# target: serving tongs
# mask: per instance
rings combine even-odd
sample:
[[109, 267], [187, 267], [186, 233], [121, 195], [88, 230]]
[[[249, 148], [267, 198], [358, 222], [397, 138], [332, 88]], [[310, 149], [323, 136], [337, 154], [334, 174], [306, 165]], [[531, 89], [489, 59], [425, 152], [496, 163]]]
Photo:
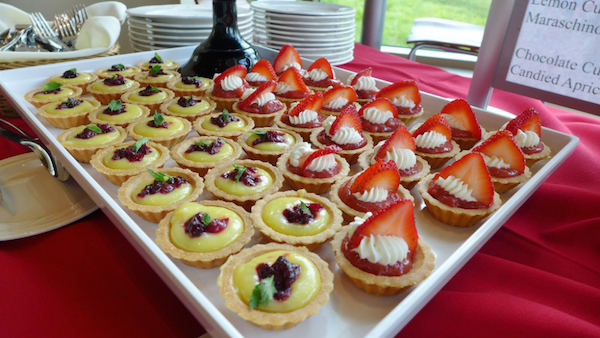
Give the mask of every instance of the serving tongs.
[[[65, 181], [71, 176], [60, 162], [52, 155], [50, 151], [38, 138], [31, 135], [9, 122], [3, 119], [0, 119], [0, 135], [12, 141], [30, 148], [41, 161], [51, 175], [60, 181]], [[4, 127], [10, 128], [10, 130]]]

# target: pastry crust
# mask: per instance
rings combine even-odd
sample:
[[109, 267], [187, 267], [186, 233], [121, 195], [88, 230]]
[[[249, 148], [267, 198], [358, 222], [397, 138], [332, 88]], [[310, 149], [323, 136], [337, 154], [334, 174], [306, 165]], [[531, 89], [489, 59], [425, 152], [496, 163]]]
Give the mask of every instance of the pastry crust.
[[132, 89], [127, 91], [120, 96], [121, 101], [130, 104], [135, 104], [147, 106], [150, 110], [152, 114], [156, 110], [158, 110], [163, 103], [168, 101], [174, 98], [174, 93], [170, 89], [164, 88], [159, 89], [167, 94], [167, 97], [163, 99], [150, 102], [134, 101], [129, 98], [130, 95], [138, 92], [143, 90], [145, 88], [138, 88], [136, 89]]
[[418, 113], [414, 114], [410, 114], [410, 115], [398, 113], [398, 118], [404, 125], [408, 127], [411, 124], [424, 114], [425, 110], [421, 107], [421, 111]]
[[460, 146], [453, 140], [451, 140], [453, 148], [450, 152], [437, 154], [431, 154], [418, 151], [419, 150], [415, 151], [415, 154], [426, 160], [428, 162], [432, 169], [436, 169], [441, 167], [461, 151]]
[[119, 133], [119, 137], [107, 143], [96, 145], [82, 146], [65, 144], [66, 139], [79, 127], [73, 127], [60, 133], [57, 137], [58, 142], [60, 142], [65, 148], [77, 161], [85, 163], [89, 163], [93, 155], [99, 150], [103, 148], [109, 147], [113, 145], [120, 144], [127, 138], [127, 134], [125, 130], [121, 127], [117, 126], [113, 126]]
[[[253, 223], [256, 228], [261, 231], [263, 235], [272, 241], [297, 246], [305, 246], [310, 250], [314, 250], [330, 239], [341, 229], [343, 220], [342, 213], [335, 204], [325, 198], [315, 194], [306, 192], [305, 190], [293, 191], [279, 192], [265, 197], [257, 202], [252, 208], [251, 217]], [[285, 234], [278, 232], [265, 223], [263, 219], [263, 212], [266, 205], [270, 202], [282, 197], [294, 197], [305, 198], [317, 202], [326, 209], [331, 216], [330, 222], [327, 228], [323, 231], [317, 234], [309, 236], [294, 236]]]
[[[113, 169], [106, 166], [103, 161], [104, 156], [118, 148], [132, 146], [136, 141], [131, 141], [117, 145], [116, 145], [98, 150], [92, 157], [90, 163], [94, 169], [104, 176], [112, 184], [120, 186], [131, 177], [146, 171], [146, 167], [121, 170]], [[160, 157], [154, 162], [147, 167], [152, 169], [161, 168], [169, 158], [169, 149], [159, 144], [150, 141], [146, 144], [161, 152]]]
[[167, 87], [167, 83], [181, 78], [181, 75], [176, 71], [163, 68], [163, 72], [171, 76], [167, 79], [163, 79], [159, 77], [155, 77], [149, 76], [149, 71], [144, 71], [133, 76], [133, 80], [139, 82], [142, 87], [149, 85], [157, 87], [165, 88]]
[[[417, 164], [418, 168], [418, 172], [413, 175], [407, 176], [401, 176], [401, 183], [406, 189], [410, 190], [424, 177], [430, 173], [431, 167], [427, 161], [420, 157], [421, 156], [416, 155]], [[361, 169], [365, 170], [376, 162], [374, 159], [374, 154], [377, 154], [381, 146], [377, 145], [374, 149], [368, 150], [362, 153], [359, 157], [358, 162], [361, 168]]]
[[105, 105], [109, 104], [112, 100], [119, 100], [122, 94], [130, 90], [136, 90], [141, 86], [138, 82], [131, 79], [127, 79], [131, 84], [131, 86], [125, 89], [113, 92], [105, 91], [98, 90], [93, 88], [94, 83], [104, 81], [101, 79], [89, 84], [86, 88], [86, 91], [93, 96], [100, 102]]
[[429, 245], [419, 235], [417, 249], [413, 257], [413, 266], [411, 270], [402, 276], [379, 276], [365, 272], [354, 266], [351, 262], [347, 260], [342, 251], [341, 247], [343, 239], [347, 237], [349, 227], [344, 227], [336, 234], [331, 242], [332, 248], [335, 254], [336, 261], [339, 267], [343, 270], [345, 274], [356, 286], [370, 294], [381, 295], [392, 295], [400, 293], [404, 291], [408, 288], [419, 283], [429, 276], [435, 265], [435, 257]]
[[209, 107], [204, 110], [196, 112], [189, 114], [183, 114], [174, 112], [169, 110], [169, 106], [173, 104], [177, 104], [177, 103], [181, 96], [177, 96], [170, 100], [163, 103], [160, 107], [160, 111], [164, 114], [181, 118], [186, 119], [192, 123], [199, 117], [202, 116], [207, 115], [213, 112], [216, 108], [216, 103], [210, 99], [206, 97], [198, 97], [204, 100], [209, 104]]
[[[138, 117], [134, 119], [115, 122], [102, 120], [98, 118], [98, 115], [102, 113], [106, 108], [107, 110], [107, 105], [103, 105], [99, 107], [90, 113], [88, 117], [91, 122], [96, 123], [106, 123], [110, 124], [114, 126], [119, 126], [125, 128], [130, 124], [134, 123], [147, 117], [150, 115], [150, 111], [148, 107], [141, 105], [135, 104], [138, 107], [142, 110], [142, 114]], [[126, 104], [129, 106], [134, 104]]]
[[214, 141], [219, 137], [211, 136], [201, 136], [199, 137], [191, 138], [179, 143], [172, 148], [170, 152], [171, 158], [177, 162], [180, 167], [192, 170], [203, 176], [207, 173], [209, 169], [213, 168], [224, 161], [233, 161], [238, 159], [242, 153], [242, 149], [238, 143], [228, 138], [222, 138], [224, 142], [233, 147], [234, 151], [231, 156], [217, 162], [197, 162], [186, 159], [182, 155], [193, 143], [203, 141]]
[[[218, 198], [233, 202], [245, 208], [246, 210], [250, 210], [257, 200], [276, 192], [283, 186], [283, 177], [281, 173], [277, 168], [270, 164], [265, 162], [254, 160], [238, 160], [231, 162], [221, 163], [209, 170], [205, 177], [206, 185], [207, 190]], [[256, 167], [266, 171], [271, 176], [273, 181], [271, 186], [267, 189], [261, 192], [242, 196], [234, 195], [226, 192], [216, 187], [215, 182], [216, 178], [231, 168], [232, 164], [243, 166], [247, 166]]]
[[459, 227], [467, 227], [472, 226], [498, 209], [499, 209], [502, 203], [498, 192], [494, 192], [493, 202], [490, 208], [486, 209], [465, 209], [447, 206], [436, 199], [428, 193], [428, 188], [435, 174], [430, 174], [420, 181], [417, 186], [418, 190], [426, 204], [427, 208], [435, 218], [446, 224]]
[[228, 132], [218, 132], [207, 130], [203, 128], [202, 124], [207, 118], [211, 118], [215, 116], [221, 115], [221, 113], [217, 113], [215, 114], [210, 114], [202, 116], [196, 119], [193, 123], [193, 127], [196, 132], [201, 136], [217, 136], [234, 139], [243, 133], [254, 128], [255, 125], [253, 120], [246, 116], [238, 114], [230, 113], [237, 118], [242, 119], [246, 124], [245, 129]]
[[275, 119], [286, 111], [286, 106], [277, 111], [268, 114], [252, 113], [247, 112], [239, 108], [239, 101], [233, 104], [232, 108], [234, 112], [241, 115], [245, 115], [253, 119], [256, 127], [269, 127], [273, 126]]
[[328, 178], [309, 178], [298, 175], [289, 171], [287, 167], [289, 160], [290, 152], [284, 154], [277, 160], [277, 166], [285, 178], [287, 183], [293, 188], [297, 190], [304, 189], [309, 192], [317, 194], [323, 194], [329, 191], [332, 185], [337, 181], [347, 176], [350, 171], [350, 166], [344, 158], [336, 154], [333, 155], [340, 166], [340, 171], [338, 174]]
[[238, 102], [240, 98], [238, 97], [228, 98], [224, 98], [213, 95], [212, 93], [214, 86], [214, 84], [212, 87], [207, 90], [206, 89], [205, 95], [216, 103], [217, 109], [222, 110], [223, 110], [227, 109], [229, 112], [233, 112], [233, 105]]
[[[339, 192], [342, 186], [347, 182], [352, 179], [361, 173], [359, 173], [353, 176], [346, 177], [338, 181], [332, 186], [330, 194], [330, 198], [332, 202], [334, 202], [343, 213], [344, 219], [348, 224], [353, 221], [355, 217], [363, 217], [365, 214], [365, 212], [361, 212], [352, 208], [343, 202], [339, 196]], [[397, 192], [401, 198], [406, 199], [412, 201], [414, 206], [414, 198], [409, 191], [400, 184], [396, 192]], [[371, 211], [375, 212], [376, 210]]]
[[[365, 151], [373, 148], [373, 141], [371, 137], [367, 134], [363, 133], [363, 137], [366, 139], [367, 143], [362, 147], [356, 149], [350, 150], [342, 150], [337, 153], [338, 154], [346, 159], [350, 165], [356, 164], [361, 153]], [[310, 136], [311, 143], [317, 148], [321, 149], [326, 147], [328, 144], [323, 144], [318, 140], [318, 136], [325, 128], [321, 127], [312, 132]]]
[[38, 108], [38, 114], [48, 121], [52, 125], [57, 128], [62, 129], [67, 129], [78, 126], [86, 124], [90, 122], [89, 118], [89, 114], [100, 106], [100, 102], [93, 98], [79, 97], [78, 96], [77, 100], [82, 100], [88, 102], [92, 106], [90, 110], [85, 110], [75, 114], [68, 114], [62, 115], [54, 114], [50, 114], [46, 112], [46, 108], [47, 108], [61, 104], [62, 100], [56, 101], [49, 103], [45, 104]]
[[[343, 110], [338, 111], [334, 111], [328, 110], [324, 107], [318, 112], [321, 114], [327, 116], [338, 116], [341, 112]], [[353, 104], [357, 112], [361, 109], [361, 105], [357, 102], [353, 102]]]
[[67, 85], [63, 85], [61, 88], [68, 88], [73, 91], [72, 95], [62, 98], [57, 98], [51, 97], [53, 98], [43, 99], [35, 98], [34, 95], [39, 92], [43, 90], [41, 87], [28, 92], [23, 97], [30, 103], [37, 108], [39, 108], [46, 104], [53, 103], [51, 102], [61, 101], [70, 97], [73, 98], [79, 98], [82, 94], [83, 90], [80, 87]]
[[310, 133], [322, 127], [305, 128], [301, 128], [292, 126], [287, 124], [282, 121], [282, 118], [284, 114], [279, 114], [281, 115], [276, 116], [275, 121], [274, 121], [277, 126], [285, 130], [288, 130], [293, 131], [297, 133], [302, 137], [305, 142], [311, 142], [310, 139]]
[[[181, 80], [181, 78], [168, 82], [166, 87], [174, 92], [177, 97], [188, 96], [194, 95], [195, 96], [205, 96], [206, 91], [213, 87], [214, 83], [212, 79], [204, 78], [200, 77], [203, 83], [200, 88], [190, 89], [183, 89], [176, 86]], [[206, 83], [206, 85], [203, 84]], [[216, 102], [215, 105], [216, 108]]]
[[[259, 244], [250, 248], [244, 249], [237, 254], [230, 256], [226, 263], [220, 267], [221, 272], [216, 283], [220, 286], [220, 292], [225, 301], [226, 306], [245, 320], [256, 326], [269, 330], [278, 330], [287, 329], [295, 326], [319, 311], [321, 307], [327, 304], [329, 300], [329, 295], [333, 289], [333, 274], [328, 267], [328, 263], [315, 254], [302, 247], [296, 247], [288, 245], [276, 243], [270, 243], [265, 245]], [[270, 313], [250, 308], [245, 302], [240, 299], [233, 281], [233, 272], [236, 267], [249, 261], [253, 258], [272, 251], [284, 250], [293, 252], [304, 256], [312, 261], [319, 270], [321, 277], [321, 287], [319, 292], [313, 300], [304, 307], [287, 313]]]
[[171, 221], [175, 211], [169, 212], [159, 223], [156, 232], [156, 243], [161, 246], [162, 250], [179, 260], [185, 264], [199, 268], [210, 268], [222, 265], [230, 255], [237, 253], [244, 248], [245, 245], [249, 243], [256, 230], [252, 225], [248, 212], [241, 207], [229, 202], [214, 200], [204, 200], [197, 203], [203, 205], [221, 207], [234, 212], [244, 221], [244, 230], [240, 237], [232, 244], [219, 250], [212, 252], [192, 252], [181, 249], [173, 244], [170, 237]]
[[533, 166], [535, 163], [548, 157], [550, 157], [551, 153], [551, 149], [545, 143], [541, 142], [542, 143], [544, 147], [543, 151], [538, 153], [532, 154], [524, 154], [526, 161], [526, 165], [529, 167]]
[[[154, 142], [160, 144], [168, 148], [171, 148], [178, 143], [184, 140], [191, 131], [192, 127], [191, 122], [185, 119], [181, 118], [173, 117], [175, 119], [179, 119], [183, 123], [184, 127], [182, 130], [167, 136], [158, 136], [148, 137]], [[135, 127], [140, 123], [142, 123], [148, 119], [148, 118], [142, 119], [128, 125], [127, 130], [128, 135], [136, 141], [147, 136], [141, 135], [135, 132]]]
[[204, 188], [203, 179], [196, 173], [186, 169], [174, 167], [175, 168], [162, 168], [158, 170], [171, 176], [180, 176], [186, 178], [193, 187], [192, 192], [187, 196], [181, 200], [174, 203], [159, 206], [143, 205], [136, 203], [132, 198], [132, 194], [136, 188], [145, 181], [152, 178], [152, 175], [145, 170], [141, 173], [128, 179], [118, 190], [118, 198], [124, 206], [142, 218], [153, 223], [157, 223], [170, 212], [174, 210], [181, 204], [194, 201], [200, 196]]
[[[243, 133], [236, 139], [246, 153], [249, 158], [266, 162], [268, 162], [273, 165], [277, 165], [278, 158], [282, 155], [289, 152], [290, 148], [295, 144], [302, 142], [302, 137], [298, 134], [292, 131], [286, 130], [282, 130], [278, 128], [262, 128], [258, 129], [254, 129]], [[261, 150], [251, 146], [247, 144], [247, 139], [253, 135], [253, 131], [262, 130], [267, 131], [272, 130], [289, 134], [294, 138], [294, 143], [287, 146], [289, 147], [282, 150], [271, 151]]]

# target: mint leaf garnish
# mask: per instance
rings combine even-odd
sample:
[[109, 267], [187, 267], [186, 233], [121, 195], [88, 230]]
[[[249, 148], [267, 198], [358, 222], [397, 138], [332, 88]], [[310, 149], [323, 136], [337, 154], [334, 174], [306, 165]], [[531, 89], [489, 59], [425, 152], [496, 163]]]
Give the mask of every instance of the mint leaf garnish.
[[134, 143], [131, 147], [133, 151], [134, 152], [138, 152], [142, 145], [143, 145], [149, 141], [151, 139], [147, 137], [143, 137]]
[[155, 111], [154, 115], [154, 119], [153, 121], [155, 126], [157, 127], [161, 126], [164, 121], [164, 116], [160, 113], [157, 111]]
[[90, 124], [86, 126], [86, 128], [98, 134], [101, 134], [102, 132], [102, 131], [98, 126], [93, 124]]
[[121, 109], [123, 105], [121, 100], [113, 100], [108, 104], [108, 108], [112, 111], [117, 111]]
[[202, 147], [206, 146], [210, 146], [212, 143], [212, 142], [205, 140], [201, 140], [197, 142], [196, 143], [196, 144]]
[[267, 131], [265, 130], [251, 130], [250, 132], [257, 135], [263, 135], [267, 134]]
[[121, 70], [125, 69], [125, 66], [122, 64], [115, 64], [111, 66], [111, 68], [119, 70]]
[[208, 213], [204, 213], [202, 217], [202, 223], [206, 226], [208, 226], [210, 223], [211, 219], [209, 214]]
[[301, 211], [309, 215], [312, 215], [312, 213], [306, 204], [302, 201], [301, 200], [300, 209]]
[[154, 66], [150, 69], [149, 74], [154, 75], [158, 75], [162, 68], [160, 65], [156, 65]]
[[169, 175], [161, 172], [155, 172], [149, 168], [147, 168], [147, 170], [153, 177], [156, 181], [163, 183], [167, 183], [173, 178]]
[[272, 300], [276, 290], [273, 279], [274, 279], [274, 275], [269, 277], [261, 280], [259, 284], [257, 284], [253, 290], [250, 300], [250, 304], [249, 305], [252, 310], [262, 305], [266, 306]]
[[70, 69], [68, 70], [74, 73], [78, 72], [77, 71], [77, 69], [75, 68]]
[[162, 62], [162, 59], [157, 52], [156, 54], [155, 52], [154, 56], [156, 60], [160, 63]]
[[237, 172], [235, 177], [236, 183], [239, 182], [240, 179], [244, 173], [247, 169], [247, 168], [243, 166], [239, 166], [235, 164], [233, 164], [233, 166], [236, 170], [237, 168]]
[[51, 83], [47, 83], [42, 86], [42, 90], [45, 91], [50, 91], [58, 89], [62, 86], [62, 84], [57, 82], [49, 82]]
[[223, 121], [226, 122], [226, 123], [231, 121], [231, 116], [227, 109], [224, 109], [222, 113]]

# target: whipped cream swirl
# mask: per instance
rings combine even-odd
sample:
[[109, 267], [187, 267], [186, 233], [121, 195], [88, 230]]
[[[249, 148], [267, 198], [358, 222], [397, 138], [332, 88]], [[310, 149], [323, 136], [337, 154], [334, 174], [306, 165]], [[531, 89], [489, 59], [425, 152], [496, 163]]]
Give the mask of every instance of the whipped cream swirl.
[[[361, 76], [358, 80], [352, 87], [357, 91], [361, 90], [365, 91], [366, 90], [377, 90], [376, 81], [373, 77], [365, 76]], [[349, 79], [350, 82], [353, 79]]]
[[415, 137], [415, 143], [417, 147], [422, 148], [430, 149], [435, 148], [441, 146], [447, 142], [446, 138], [443, 134], [433, 131], [428, 131]]
[[328, 74], [321, 69], [316, 68], [307, 73], [306, 78], [310, 79], [314, 81], [320, 81], [327, 78], [328, 76]]
[[510, 168], [510, 165], [504, 162], [503, 158], [495, 156], [488, 156], [482, 153], [481, 154], [484, 159], [485, 163], [487, 167], [492, 167], [502, 169], [506, 169]]
[[539, 144], [540, 140], [540, 138], [537, 133], [536, 133], [532, 131], [523, 131], [520, 129], [517, 130], [517, 135], [515, 135], [515, 140], [518, 145], [522, 148], [526, 148], [533, 147]]
[[[299, 142], [293, 146], [290, 150], [290, 164], [295, 167], [301, 167], [304, 162], [314, 151], [311, 147], [310, 143], [306, 142]], [[308, 165], [306, 169], [317, 172], [328, 170], [333, 168], [336, 164], [335, 158], [333, 154], [328, 154], [316, 158]]]
[[[265, 105], [268, 102], [275, 100], [275, 95], [270, 92], [266, 92], [261, 95], [255, 98], [253, 102], [253, 103], [257, 103], [257, 105], [261, 107]], [[254, 88], [249, 88], [244, 91], [244, 92], [241, 98], [242, 101], [249, 97], [250, 95], [256, 91], [256, 89]]]
[[413, 101], [404, 97], [395, 97], [392, 101], [392, 103], [396, 106], [405, 108], [409, 108], [411, 109], [415, 107], [416, 105]]
[[343, 97], [338, 97], [333, 100], [328, 102], [324, 105], [326, 108], [333, 109], [339, 109], [343, 107], [348, 104], [349, 100]]
[[296, 116], [289, 116], [289, 121], [294, 125], [299, 125], [307, 123], [313, 121], [318, 117], [318, 113], [314, 111], [310, 110], [303, 110]]
[[384, 159], [386, 161], [393, 160], [396, 164], [399, 170], [405, 170], [413, 167], [416, 163], [416, 156], [414, 152], [409, 149], [404, 149], [394, 148], [386, 152]]
[[359, 200], [364, 202], [375, 203], [379, 202], [384, 201], [388, 198], [388, 190], [384, 188], [380, 187], [374, 187], [369, 190], [361, 193], [353, 193], [352, 195]]
[[295, 69], [301, 70], [302, 68], [302, 67], [299, 63], [295, 62], [294, 62], [284, 65], [283, 70], [284, 71], [292, 67], [297, 68]]
[[360, 143], [363, 139], [362, 135], [359, 132], [352, 128], [346, 127], [342, 127], [338, 129], [335, 135], [331, 135], [330, 132], [331, 125], [332, 125], [336, 118], [335, 116], [330, 116], [322, 123], [326, 133], [331, 136], [332, 141], [339, 145], [354, 144]]
[[229, 75], [224, 78], [221, 82], [221, 88], [226, 91], [232, 91], [238, 88], [243, 85], [243, 81], [240, 77], [233, 75]]
[[446, 119], [449, 123], [451, 127], [456, 129], [465, 130], [465, 126], [461, 123], [462, 122], [453, 115], [449, 114], [442, 114], [442, 116], [446, 118]]
[[278, 81], [280, 82], [277, 82], [276, 87], [273, 91], [277, 94], [283, 94], [288, 92], [292, 90], [292, 89], [288, 83], [282, 81]]
[[245, 79], [250, 82], [257, 82], [266, 81], [268, 80], [267, 77], [259, 73], [254, 72], [250, 72], [249, 74], [248, 72], [245, 78]]
[[391, 118], [393, 118], [393, 113], [387, 110], [384, 111], [380, 110], [376, 107], [367, 107], [363, 112], [363, 118], [371, 123], [376, 124], [383, 124]]
[[473, 189], [468, 187], [462, 180], [451, 175], [446, 178], [439, 177], [435, 182], [440, 186], [447, 192], [452, 195], [462, 200], [469, 202], [474, 202], [478, 201], [472, 196]]

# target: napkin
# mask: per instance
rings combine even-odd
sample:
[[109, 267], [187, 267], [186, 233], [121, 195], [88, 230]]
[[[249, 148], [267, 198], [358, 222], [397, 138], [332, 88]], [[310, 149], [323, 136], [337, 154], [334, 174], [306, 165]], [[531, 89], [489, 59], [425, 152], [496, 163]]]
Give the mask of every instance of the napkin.
[[[127, 8], [123, 3], [115, 1], [108, 1], [106, 2], [100, 2], [86, 7], [89, 17], [83, 25], [75, 46], [77, 50], [64, 52], [0, 52], [0, 62], [6, 62], [22, 60], [62, 59], [79, 58], [103, 53], [113, 47], [117, 40], [120, 34], [121, 26], [125, 21]], [[0, 32], [5, 29], [11, 27], [18, 23], [30, 23], [28, 13], [8, 4], [0, 3]]]

